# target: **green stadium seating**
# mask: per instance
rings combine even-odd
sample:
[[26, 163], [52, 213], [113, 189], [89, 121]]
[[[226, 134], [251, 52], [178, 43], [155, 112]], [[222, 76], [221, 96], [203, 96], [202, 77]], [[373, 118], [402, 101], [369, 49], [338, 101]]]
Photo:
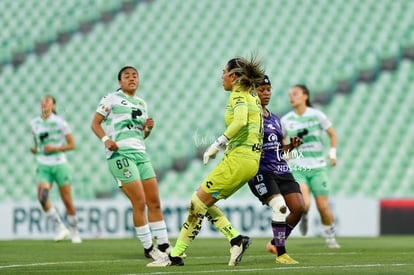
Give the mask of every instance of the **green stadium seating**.
[[[412, 129], [407, 126], [413, 108], [406, 103], [414, 100], [408, 91], [413, 90], [414, 75], [411, 63], [402, 59], [404, 49], [414, 48], [414, 19], [411, 12], [414, 8], [414, 1], [396, 0], [303, 1], [239, 0], [220, 1], [174, 0], [134, 1], [137, 5], [128, 13], [119, 12], [126, 1], [51, 1], [0, 0], [2, 35], [0, 54], [0, 85], [3, 97], [9, 99], [0, 112], [10, 120], [3, 122], [5, 132], [13, 132], [13, 136], [18, 136], [23, 149], [6, 151], [4, 155], [19, 155], [6, 163], [7, 169], [0, 170], [10, 176], [10, 183], [18, 179], [13, 170], [20, 160], [24, 169], [33, 171], [34, 163], [26, 156], [32, 141], [26, 127], [13, 127], [39, 113], [39, 101], [44, 94], [51, 93], [58, 99], [58, 111], [71, 123], [77, 145], [77, 150], [68, 154], [75, 171], [73, 182], [75, 195], [85, 199], [95, 198], [98, 194], [118, 194], [116, 186], [107, 170], [102, 145], [90, 130], [90, 121], [101, 97], [117, 88], [116, 74], [121, 67], [128, 64], [136, 66], [140, 72], [141, 82], [138, 94], [148, 102], [149, 109], [156, 122], [156, 127], [146, 143], [156, 171], [161, 171], [160, 190], [163, 196], [178, 196], [189, 192], [201, 182], [213, 165], [205, 166], [195, 157], [196, 153], [224, 130], [223, 116], [228, 94], [223, 91], [220, 78], [225, 61], [235, 56], [256, 53], [262, 58], [273, 83], [273, 96], [269, 109], [281, 115], [290, 109], [287, 94], [292, 84], [303, 83], [309, 85], [313, 100], [330, 103], [324, 109], [333, 121], [339, 137], [338, 155], [340, 160], [337, 168], [330, 169], [334, 194], [389, 196], [414, 193], [405, 177], [412, 162], [408, 157], [392, 158], [402, 176], [401, 187], [383, 188], [396, 174], [381, 172], [382, 167], [390, 152], [374, 144], [391, 144], [401, 136], [412, 134]], [[360, 72], [378, 70], [383, 59], [395, 59], [398, 64], [396, 72], [380, 73], [374, 82], [367, 84], [355, 84]], [[24, 178], [24, 191], [14, 191], [0, 186], [0, 201], [11, 195], [16, 200], [35, 199], [31, 193], [33, 175], [26, 173], [30, 178]], [[16, 68], [11, 65], [12, 56], [19, 51], [27, 53], [25, 62]], [[338, 81], [347, 81], [352, 92], [334, 96]], [[36, 56], [34, 48], [38, 42], [49, 43], [48, 51]], [[169, 170], [177, 159], [186, 163], [185, 172]], [[99, 20], [105, 10], [114, 14], [112, 20], [104, 23]], [[91, 32], [80, 32], [79, 27], [86, 21], [92, 22]], [[70, 33], [70, 40], [63, 44], [57, 43], [60, 33]], [[16, 139], [6, 139], [7, 147], [16, 148]], [[367, 144], [354, 146], [367, 141], [367, 134], [372, 138]], [[19, 87], [19, 96], [11, 87]], [[355, 156], [361, 158], [356, 164]], [[364, 156], [372, 156], [368, 161]]]

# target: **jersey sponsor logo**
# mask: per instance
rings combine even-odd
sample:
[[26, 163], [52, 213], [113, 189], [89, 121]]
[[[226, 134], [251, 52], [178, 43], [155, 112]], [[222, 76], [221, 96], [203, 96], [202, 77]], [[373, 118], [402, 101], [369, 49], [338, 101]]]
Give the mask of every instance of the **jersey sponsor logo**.
[[39, 136], [40, 141], [43, 142], [49, 137], [49, 133], [47, 132], [43, 132], [45, 133], [40, 133]]
[[288, 131], [300, 130], [306, 128], [310, 128], [319, 124], [319, 121], [315, 119], [313, 120], [311, 120], [303, 122], [294, 121], [290, 121], [286, 123], [286, 127]]
[[268, 123], [267, 126], [267, 128], [274, 130], [277, 129], [270, 123]]
[[276, 133], [271, 133], [270, 135], [269, 133], [268, 140], [270, 142], [274, 142], [278, 141], [278, 138]]
[[139, 108], [133, 108], [131, 114], [132, 118], [136, 118], [142, 116], [143, 113], [142, 112]]
[[258, 151], [262, 151], [262, 144], [260, 143], [255, 143], [257, 144], [253, 144], [252, 147], [252, 151], [254, 152]]
[[302, 139], [303, 139], [303, 137], [309, 133], [308, 129], [304, 128], [306, 129], [304, 129], [299, 132], [298, 132], [297, 136]]
[[234, 97], [233, 100], [235, 103], [235, 105], [240, 104], [244, 104], [245, 102], [245, 98], [241, 96], [237, 96], [239, 97]]
[[259, 195], [262, 196], [267, 193], [268, 193], [268, 191], [265, 184], [264, 183], [260, 183], [256, 185], [255, 186], [255, 187]]

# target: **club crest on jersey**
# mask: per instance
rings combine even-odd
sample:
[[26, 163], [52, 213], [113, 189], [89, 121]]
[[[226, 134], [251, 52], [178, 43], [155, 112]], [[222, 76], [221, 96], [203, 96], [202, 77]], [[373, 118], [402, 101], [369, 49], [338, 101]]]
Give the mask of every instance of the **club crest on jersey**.
[[132, 176], [131, 172], [127, 169], [125, 169], [123, 170], [123, 174], [126, 178], [130, 178]]
[[278, 138], [276, 134], [274, 133], [270, 133], [268, 137], [268, 141], [270, 142], [274, 142], [278, 141]]
[[109, 111], [109, 107], [104, 105], [101, 105], [101, 108], [105, 113]]

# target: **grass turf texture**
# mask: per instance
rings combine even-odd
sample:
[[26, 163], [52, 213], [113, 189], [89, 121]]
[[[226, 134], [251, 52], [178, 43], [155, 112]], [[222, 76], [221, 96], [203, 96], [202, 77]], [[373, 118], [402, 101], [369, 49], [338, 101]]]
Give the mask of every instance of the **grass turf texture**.
[[74, 245], [69, 241], [57, 243], [46, 240], [36, 240], [0, 241], [0, 274], [159, 274], [283, 274], [413, 274], [414, 266], [414, 236], [389, 236], [374, 238], [337, 238], [342, 249], [329, 249], [325, 247], [324, 238], [290, 238], [287, 243], [288, 254], [300, 263], [296, 265], [286, 265], [276, 264], [274, 256], [265, 251], [265, 246], [269, 238], [253, 238], [250, 246], [239, 265], [232, 267], [227, 266], [229, 255], [229, 243], [223, 238], [218, 239], [202, 238], [195, 239], [187, 251], [188, 256], [183, 267], [149, 268], [145, 266], [150, 260], [144, 257], [142, 247], [137, 239], [110, 239], [86, 240], [81, 244]]

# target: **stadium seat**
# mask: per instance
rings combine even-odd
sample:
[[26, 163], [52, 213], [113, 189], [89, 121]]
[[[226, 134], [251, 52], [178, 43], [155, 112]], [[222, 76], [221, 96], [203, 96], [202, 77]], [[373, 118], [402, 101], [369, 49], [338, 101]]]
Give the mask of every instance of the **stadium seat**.
[[[328, 105], [323, 108], [333, 122], [339, 138], [338, 154], [341, 158], [337, 167], [330, 172], [335, 194], [356, 194], [381, 196], [392, 189], [379, 187], [389, 181], [389, 174], [373, 173], [385, 163], [365, 159], [374, 154], [378, 142], [390, 144], [401, 135], [412, 135], [413, 129], [406, 125], [410, 118], [411, 106], [405, 103], [414, 100], [412, 94], [414, 79], [413, 65], [402, 58], [408, 48], [414, 49], [414, 36], [413, 1], [387, 1], [365, 0], [305, 2], [301, 0], [283, 1], [256, 1], [252, 0], [204, 1], [190, 0], [183, 2], [177, 0], [135, 1], [136, 6], [128, 13], [119, 12], [125, 1], [56, 1], [48, 0], [37, 3], [20, 0], [0, 0], [2, 35], [0, 54], [0, 87], [18, 87], [24, 96], [15, 96], [13, 89], [3, 89], [2, 96], [11, 100], [2, 109], [3, 118], [10, 113], [17, 113], [4, 123], [4, 128], [11, 131], [18, 124], [39, 113], [39, 101], [46, 92], [58, 97], [58, 108], [69, 122], [74, 130], [78, 148], [70, 156], [76, 172], [76, 195], [86, 199], [93, 198], [99, 193], [112, 192], [112, 186], [103, 155], [102, 146], [90, 130], [90, 121], [101, 97], [117, 88], [116, 73], [124, 64], [137, 65], [142, 79], [139, 95], [148, 101], [150, 111], [156, 121], [156, 127], [147, 142], [149, 154], [153, 160], [154, 168], [167, 172], [160, 182], [160, 189], [167, 188], [164, 182], [185, 181], [199, 183], [213, 165], [203, 166], [196, 156], [196, 152], [224, 130], [223, 114], [228, 94], [223, 91], [220, 78], [223, 67], [228, 59], [238, 55], [246, 56], [256, 52], [264, 61], [273, 84], [273, 96], [269, 109], [281, 115], [290, 110], [287, 93], [292, 84], [303, 83], [310, 86], [313, 99], [328, 99]], [[382, 59], [394, 58], [399, 61], [397, 71], [377, 74], [378, 79], [371, 83], [355, 84], [361, 72], [378, 72]], [[190, 160], [185, 171], [172, 176], [168, 170], [176, 159]], [[24, 63], [17, 68], [9, 65], [15, 51], [28, 52]], [[392, 158], [396, 166], [408, 167], [414, 163], [405, 156], [400, 159]], [[46, 53], [39, 55], [33, 49], [39, 41], [49, 43]], [[94, 22], [90, 32], [80, 33], [78, 28], [84, 20]], [[98, 20], [104, 11], [113, 11], [113, 20], [103, 23]], [[26, 151], [17, 151], [27, 170], [35, 165], [26, 159]], [[63, 44], [57, 43], [58, 35], [63, 32], [70, 32], [70, 40]], [[382, 182], [371, 191], [365, 185], [371, 177]], [[12, 169], [19, 160], [13, 158], [7, 165], [8, 175], [13, 175]], [[366, 142], [366, 135], [373, 135], [371, 140], [359, 154], [360, 142]], [[343, 87], [344, 94], [331, 96], [331, 90], [339, 87]], [[16, 140], [7, 140], [7, 147], [16, 148]], [[15, 130], [20, 135], [30, 138], [30, 134], [22, 130]], [[194, 133], [200, 134], [200, 144], [195, 144]], [[174, 190], [163, 190], [163, 194], [174, 196]], [[190, 192], [192, 187], [184, 188], [179, 192]], [[363, 159], [354, 164], [355, 155]], [[103, 169], [107, 172], [90, 174]], [[404, 189], [409, 190], [405, 181]]]

